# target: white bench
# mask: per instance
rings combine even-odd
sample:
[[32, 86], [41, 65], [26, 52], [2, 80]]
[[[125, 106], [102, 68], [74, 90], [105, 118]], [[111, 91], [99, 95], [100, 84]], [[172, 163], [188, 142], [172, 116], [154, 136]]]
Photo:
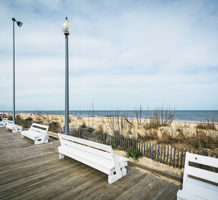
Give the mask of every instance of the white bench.
[[218, 159], [210, 157], [189, 153], [187, 151], [186, 156], [183, 181], [183, 186], [182, 190], [179, 190], [177, 194], [177, 200], [217, 200], [218, 198], [218, 173], [199, 168], [192, 166], [191, 167], [189, 162], [191, 162], [196, 163], [213, 167], [218, 168]]
[[0, 127], [5, 127], [7, 123], [8, 119], [7, 118], [3, 118], [2, 122], [1, 120], [0, 123]]
[[36, 144], [48, 143], [49, 136], [48, 134], [48, 130], [49, 126], [35, 123], [33, 123], [30, 128], [26, 131], [22, 131], [21, 133], [21, 137], [23, 138], [26, 137], [33, 140], [35, 145]]
[[15, 121], [7, 120], [5, 127], [8, 129], [12, 130], [12, 132], [15, 132], [22, 131], [22, 126], [17, 125], [13, 122]]
[[72, 158], [80, 162], [98, 170], [108, 175], [108, 181], [110, 184], [120, 179], [127, 174], [127, 171], [125, 167], [127, 166], [128, 159], [126, 158], [115, 155], [111, 146], [106, 145], [95, 142], [66, 135], [62, 134], [58, 134], [61, 146], [58, 147], [59, 157], [60, 158], [64, 158], [64, 156], [67, 156]]

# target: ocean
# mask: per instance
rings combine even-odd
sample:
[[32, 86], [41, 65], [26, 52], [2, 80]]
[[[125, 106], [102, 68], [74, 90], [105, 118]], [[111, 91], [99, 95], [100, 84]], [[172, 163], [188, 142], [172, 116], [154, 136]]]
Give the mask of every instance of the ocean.
[[[218, 122], [218, 110], [175, 110], [175, 114], [174, 121], [189, 121], [202, 122], [211, 121]], [[136, 111], [134, 110], [83, 110], [72, 110], [68, 113], [70, 113], [70, 115], [79, 116], [101, 117], [114, 116], [118, 116], [116, 115], [123, 116], [127, 116], [130, 118], [136, 118]], [[16, 111], [17, 114], [20, 113], [44, 114], [57, 115], [64, 115], [64, 111], [58, 110], [54, 110], [42, 111], [36, 110], [34, 111]], [[147, 119], [151, 118], [153, 111], [151, 110], [142, 110], [141, 113], [141, 118], [146, 119]], [[8, 111], [0, 111], [1, 113], [4, 112], [10, 112]]]

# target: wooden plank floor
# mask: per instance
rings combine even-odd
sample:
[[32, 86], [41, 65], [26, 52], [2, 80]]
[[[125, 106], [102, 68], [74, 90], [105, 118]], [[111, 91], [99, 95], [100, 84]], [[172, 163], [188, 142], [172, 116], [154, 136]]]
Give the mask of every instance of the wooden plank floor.
[[66, 199], [113, 199], [111, 200], [118, 199], [123, 200], [132, 199], [136, 200], [143, 199], [168, 199], [166, 200], [176, 199], [176, 194], [179, 188], [179, 183], [150, 173], [135, 167], [128, 167], [128, 173], [125, 177], [111, 185], [107, 181], [107, 175], [71, 159], [70, 158], [58, 159], [57, 149], [59, 142], [55, 140], [51, 140], [48, 144], [34, 145], [32, 141], [28, 139], [22, 139], [19, 133], [12, 133], [0, 127], [0, 199], [23, 199], [21, 200], [30, 199], [59, 199], [57, 200]]

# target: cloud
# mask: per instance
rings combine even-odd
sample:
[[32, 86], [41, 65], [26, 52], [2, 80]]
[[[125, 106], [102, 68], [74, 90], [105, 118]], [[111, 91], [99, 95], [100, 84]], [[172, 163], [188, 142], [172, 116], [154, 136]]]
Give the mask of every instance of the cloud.
[[11, 15], [23, 21], [24, 25], [20, 28], [16, 27], [16, 96], [18, 109], [64, 109], [64, 75], [65, 71], [64, 52], [64, 36], [60, 28], [67, 14], [71, 25], [71, 33], [69, 37], [70, 105], [70, 109], [89, 109], [91, 102], [95, 103], [95, 109], [133, 109], [139, 105], [150, 106], [159, 106], [163, 104], [170, 104], [178, 109], [216, 109], [218, 95], [214, 92], [218, 85], [217, 77], [218, 73], [218, 42], [217, 38], [218, 28], [218, 15], [216, 11], [218, 7], [215, 1], [208, 2], [204, 1], [159, 1], [155, 2], [145, 1], [134, 2], [130, 1], [82, 1], [22, 1], [2, 1], [0, 5], [1, 29], [0, 64], [1, 75], [0, 84], [0, 110], [11, 109], [12, 73], [12, 30]]

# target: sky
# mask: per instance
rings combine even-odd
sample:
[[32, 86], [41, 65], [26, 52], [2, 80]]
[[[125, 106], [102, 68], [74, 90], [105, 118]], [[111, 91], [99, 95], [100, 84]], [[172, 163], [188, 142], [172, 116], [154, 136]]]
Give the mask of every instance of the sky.
[[12, 110], [12, 77], [13, 69], [12, 22], [11, 17], [23, 22], [22, 28], [15, 26], [16, 48], [16, 110], [65, 110], [65, 39], [62, 29], [62, 25], [67, 15], [71, 28], [69, 39], [69, 76], [70, 110], [87, 110], [94, 106], [95, 110], [123, 110], [136, 109], [140, 107], [152, 109], [169, 105], [176, 110], [218, 110], [218, 1], [214, 0], [159, 0], [153, 1], [143, 0], [35, 0], [0, 0], [0, 106], [0, 110]]

